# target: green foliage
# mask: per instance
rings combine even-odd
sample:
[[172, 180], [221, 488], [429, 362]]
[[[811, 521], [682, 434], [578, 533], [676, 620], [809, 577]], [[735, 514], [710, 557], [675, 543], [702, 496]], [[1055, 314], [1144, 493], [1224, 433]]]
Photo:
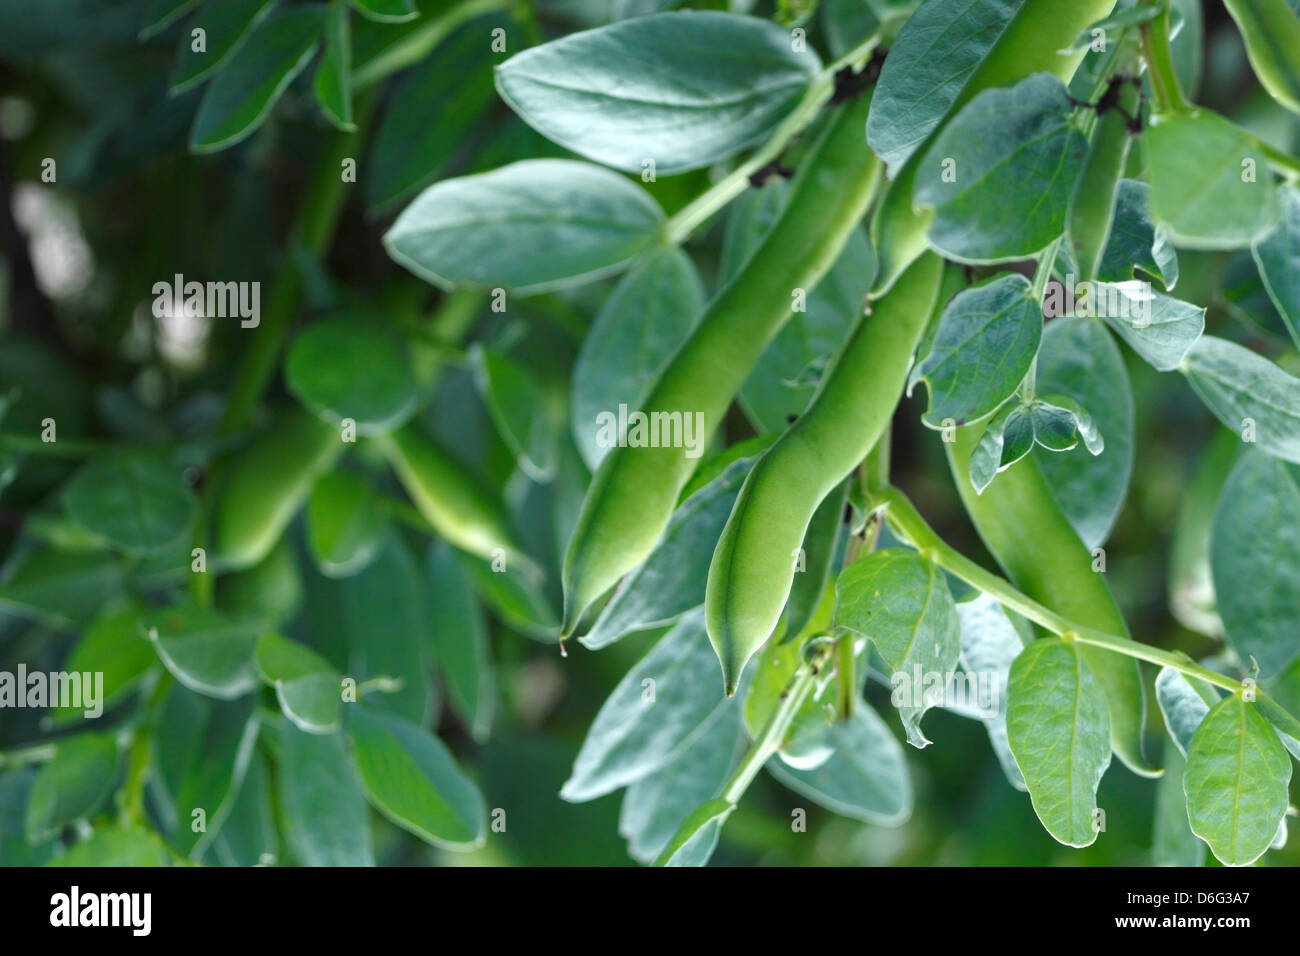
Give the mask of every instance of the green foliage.
[[[0, 864], [111, 866], [205, 865], [1035, 863], [1230, 865], [1295, 862], [1287, 831], [1293, 758], [1300, 755], [1300, 164], [1300, 17], [1295, 0], [1228, 0], [1224, 17], [1192, 0], [768, 0], [762, 3], [454, 0], [24, 0], [0, 6], [3, 152], [0, 301]], [[210, 286], [169, 305], [154, 290], [202, 279]], [[927, 407], [903, 395], [924, 380]]]

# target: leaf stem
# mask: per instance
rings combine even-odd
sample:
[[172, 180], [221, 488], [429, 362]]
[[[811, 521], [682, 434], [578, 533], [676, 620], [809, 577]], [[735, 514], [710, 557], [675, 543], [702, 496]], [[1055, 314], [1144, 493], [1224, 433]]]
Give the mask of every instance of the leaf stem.
[[[304, 280], [292, 255], [285, 254], [274, 278], [268, 306], [257, 327], [230, 389], [227, 405], [218, 428], [220, 435], [238, 432], [248, 422], [272, 375], [298, 305]], [[300, 246], [312, 259], [321, 259], [328, 250], [347, 194], [342, 175], [342, 161], [357, 156], [364, 141], [366, 123], [376, 98], [373, 92], [358, 96], [354, 112], [356, 129], [351, 132], [337, 131], [323, 149], [305, 194], [288, 244]]]
[[816, 76], [800, 101], [781, 123], [766, 143], [730, 173], [668, 219], [664, 227], [664, 234], [669, 244], [683, 243], [691, 233], [747, 188], [752, 175], [779, 157], [786, 147], [809, 123], [815, 115], [830, 99], [834, 92], [836, 74], [846, 67], [858, 67], [870, 58], [883, 39], [883, 26], [860, 45], [826, 67]]
[[1169, 35], [1170, 11], [1168, 0], [1144, 0], [1145, 5], [1159, 5], [1163, 7], [1160, 14], [1140, 27], [1144, 57], [1147, 62], [1157, 113], [1176, 113], [1189, 111], [1193, 106], [1184, 96], [1174, 67]]
[[832, 654], [833, 643], [824, 641], [813, 645], [782, 693], [779, 705], [773, 713], [723, 790], [720, 796], [734, 806], [740, 799], [766, 762], [778, 749], [789, 727], [802, 704], [814, 687], [818, 676]]
[[1242, 690], [1242, 682], [1197, 664], [1185, 653], [1168, 651], [1074, 623], [1025, 595], [999, 575], [993, 574], [951, 547], [929, 526], [906, 495], [894, 486], [877, 495], [876, 503], [886, 509], [886, 518], [894, 529], [941, 567], [999, 601], [1002, 605], [1038, 625], [1066, 639], [1104, 648], [1151, 663], [1169, 667], [1217, 686], [1234, 692]]
[[[422, 17], [406, 36], [364, 63], [357, 64], [352, 73], [353, 88], [357, 91], [370, 87], [391, 75], [421, 61], [455, 28], [474, 17], [500, 10], [506, 10], [510, 5], [504, 0], [462, 0], [438, 14]], [[514, 4], [524, 9], [523, 4]]]

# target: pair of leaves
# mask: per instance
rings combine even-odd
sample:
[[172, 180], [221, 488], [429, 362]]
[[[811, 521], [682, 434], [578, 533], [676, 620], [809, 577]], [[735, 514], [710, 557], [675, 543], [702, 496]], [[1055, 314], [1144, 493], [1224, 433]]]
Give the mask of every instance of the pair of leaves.
[[1037, 446], [1051, 452], [1070, 451], [1082, 441], [1090, 454], [1100, 455], [1104, 448], [1104, 441], [1090, 414], [1070, 396], [1053, 396], [1049, 395], [1024, 403], [1008, 402], [989, 422], [970, 459], [970, 480], [976, 492], [982, 492], [998, 472], [1010, 466], [1028, 454]]

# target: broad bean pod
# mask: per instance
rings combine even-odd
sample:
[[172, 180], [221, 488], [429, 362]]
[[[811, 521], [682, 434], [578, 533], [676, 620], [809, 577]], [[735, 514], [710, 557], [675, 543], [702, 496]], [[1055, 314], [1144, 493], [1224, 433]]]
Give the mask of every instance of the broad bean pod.
[[[716, 430], [733, 399], [768, 344], [790, 316], [797, 292], [811, 290], [833, 265], [848, 238], [861, 221], [877, 192], [881, 167], [862, 135], [870, 99], [864, 95], [839, 107], [818, 142], [802, 157], [786, 205], [777, 221], [735, 277], [711, 301], [695, 328], [661, 373], [640, 410], [647, 414], [700, 415], [703, 425], [699, 439], [705, 442]], [[667, 525], [681, 489], [689, 479], [696, 463], [679, 447], [617, 447], [604, 458], [587, 493], [564, 561], [564, 636], [571, 633], [586, 608], [650, 553]]]
[[810, 520], [820, 503], [869, 453], [883, 433], [901, 396], [910, 359], [935, 309], [943, 272], [942, 259], [928, 252], [914, 262], [853, 332], [825, 377], [808, 409], [757, 462], [744, 483], [714, 553], [706, 590], [706, 619], [709, 636], [721, 661], [726, 695], [734, 694], [746, 663], [774, 631], [790, 592], [795, 573], [794, 559], [803, 544]]
[[[957, 429], [952, 442], [945, 442], [945, 449], [960, 497], [980, 536], [1011, 581], [1028, 596], [1075, 623], [1128, 638], [1127, 624], [1101, 573], [1093, 569], [1093, 559], [1057, 503], [1032, 454], [1001, 472], [982, 494], [976, 492], [969, 479], [969, 459], [979, 440], [981, 428], [969, 426]], [[1080, 652], [1104, 688], [1109, 703], [1112, 749], [1129, 768], [1142, 776], [1156, 776], [1161, 772], [1143, 758], [1141, 742], [1145, 713], [1145, 695], [1137, 663], [1132, 658], [1094, 646], [1080, 644]]]

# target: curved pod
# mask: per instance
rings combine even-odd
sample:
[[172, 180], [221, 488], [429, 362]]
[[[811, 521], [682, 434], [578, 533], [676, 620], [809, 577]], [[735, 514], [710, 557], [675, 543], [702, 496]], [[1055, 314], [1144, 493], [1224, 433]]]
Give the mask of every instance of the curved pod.
[[795, 560], [817, 506], [870, 452], [888, 425], [902, 392], [910, 360], [934, 310], [943, 271], [943, 261], [929, 252], [913, 263], [852, 334], [807, 410], [760, 459], [747, 478], [721, 536], [710, 567], [706, 595], [706, 617], [709, 636], [721, 661], [726, 694], [733, 695], [746, 663], [774, 631], [793, 585]]

